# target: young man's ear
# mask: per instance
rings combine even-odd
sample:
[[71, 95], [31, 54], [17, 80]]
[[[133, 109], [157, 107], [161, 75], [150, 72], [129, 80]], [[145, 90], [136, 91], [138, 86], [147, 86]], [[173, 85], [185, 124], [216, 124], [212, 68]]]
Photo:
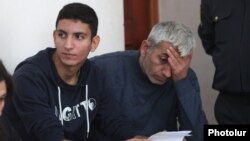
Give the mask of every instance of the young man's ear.
[[93, 37], [91, 45], [91, 50], [89, 51], [94, 52], [98, 46], [100, 41], [100, 37], [97, 35], [94, 37]]
[[149, 48], [149, 42], [147, 40], [143, 40], [140, 47], [140, 52], [141, 56], [145, 56], [147, 52], [147, 51]]

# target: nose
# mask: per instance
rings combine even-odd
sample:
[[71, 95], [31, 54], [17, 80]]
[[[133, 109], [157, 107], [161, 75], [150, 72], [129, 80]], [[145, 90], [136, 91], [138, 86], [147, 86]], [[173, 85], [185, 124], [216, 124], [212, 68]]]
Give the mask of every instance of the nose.
[[65, 39], [65, 43], [64, 47], [69, 50], [70, 49], [73, 47], [73, 39], [70, 37], [68, 37]]
[[167, 65], [163, 67], [162, 70], [162, 74], [163, 74], [165, 78], [167, 78], [171, 77], [171, 69], [169, 65]]

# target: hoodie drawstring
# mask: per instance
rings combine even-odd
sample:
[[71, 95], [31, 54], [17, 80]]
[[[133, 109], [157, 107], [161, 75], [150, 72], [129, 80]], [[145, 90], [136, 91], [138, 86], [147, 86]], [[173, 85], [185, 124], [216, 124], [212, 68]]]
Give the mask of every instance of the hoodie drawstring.
[[61, 123], [63, 126], [63, 119], [62, 112], [61, 99], [61, 90], [59, 86], [58, 87], [58, 97], [59, 107], [60, 117]]
[[[88, 91], [88, 85], [85, 86], [86, 90], [85, 88], [86, 91], [85, 95], [86, 105], [85, 109], [86, 113], [87, 130], [87, 139], [89, 134], [90, 129], [89, 114], [89, 110], [88, 112], [89, 106]], [[63, 126], [63, 119], [62, 112], [61, 97], [61, 90], [59, 86], [57, 87], [58, 89], [58, 99], [59, 107], [60, 117], [61, 123]]]
[[86, 113], [87, 127], [87, 139], [89, 134], [90, 129], [89, 116], [89, 110], [88, 112], [89, 106], [88, 93], [88, 85], [86, 85], [86, 95], [85, 93], [86, 99]]

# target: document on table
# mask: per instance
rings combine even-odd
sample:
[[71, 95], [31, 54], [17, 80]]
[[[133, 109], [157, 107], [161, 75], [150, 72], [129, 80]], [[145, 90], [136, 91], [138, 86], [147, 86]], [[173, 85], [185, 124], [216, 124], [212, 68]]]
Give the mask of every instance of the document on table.
[[169, 132], [167, 131], [164, 131], [157, 133], [149, 137], [150, 141], [183, 141], [184, 137], [187, 136], [191, 136], [191, 131], [173, 131]]

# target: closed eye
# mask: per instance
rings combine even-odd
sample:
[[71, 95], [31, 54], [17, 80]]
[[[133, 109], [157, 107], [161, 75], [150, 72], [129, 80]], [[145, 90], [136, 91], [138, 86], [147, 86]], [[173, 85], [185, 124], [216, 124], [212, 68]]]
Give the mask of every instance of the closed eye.
[[164, 55], [160, 55], [159, 58], [161, 64], [165, 64], [168, 63], [168, 56]]

